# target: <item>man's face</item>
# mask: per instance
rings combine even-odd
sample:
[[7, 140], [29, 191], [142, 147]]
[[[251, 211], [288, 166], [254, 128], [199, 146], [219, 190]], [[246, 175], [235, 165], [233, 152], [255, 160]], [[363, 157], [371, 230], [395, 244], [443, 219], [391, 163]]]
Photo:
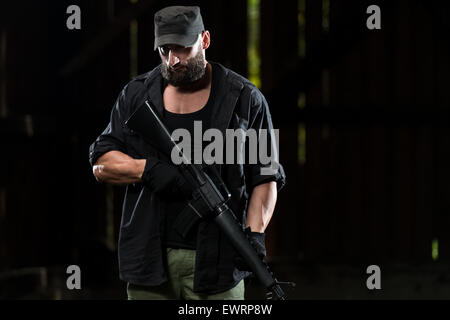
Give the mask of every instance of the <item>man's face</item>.
[[162, 67], [161, 71], [162, 75], [167, 81], [170, 84], [177, 87], [189, 84], [199, 79], [204, 75], [206, 64], [201, 37], [199, 40], [193, 47], [184, 47], [173, 44], [165, 45], [158, 48], [162, 62]]

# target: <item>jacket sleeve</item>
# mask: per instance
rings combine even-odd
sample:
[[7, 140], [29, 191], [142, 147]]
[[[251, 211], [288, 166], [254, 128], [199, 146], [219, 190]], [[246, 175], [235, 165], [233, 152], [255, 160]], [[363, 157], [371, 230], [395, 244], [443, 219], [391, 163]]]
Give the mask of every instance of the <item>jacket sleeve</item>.
[[102, 155], [110, 151], [116, 150], [124, 153], [128, 152], [125, 144], [123, 128], [125, 120], [124, 110], [128, 109], [129, 100], [126, 95], [127, 87], [125, 87], [119, 95], [115, 103], [110, 116], [110, 121], [104, 130], [90, 146], [89, 151], [89, 160], [92, 167]]
[[258, 185], [274, 180], [277, 184], [277, 190], [280, 191], [285, 184], [286, 180], [286, 176], [283, 168], [279, 161], [279, 154], [278, 131], [273, 128], [272, 120], [267, 101], [261, 92], [255, 87], [250, 94], [250, 112], [248, 128], [254, 129], [257, 134], [257, 145], [258, 154], [256, 164], [248, 164], [246, 167], [246, 179], [251, 189]]

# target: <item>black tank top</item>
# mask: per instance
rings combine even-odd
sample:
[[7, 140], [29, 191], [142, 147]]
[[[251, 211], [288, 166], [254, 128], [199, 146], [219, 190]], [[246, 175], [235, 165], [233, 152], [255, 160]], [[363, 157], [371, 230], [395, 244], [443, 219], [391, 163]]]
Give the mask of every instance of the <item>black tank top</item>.
[[[204, 107], [197, 111], [185, 114], [179, 114], [170, 112], [164, 109], [163, 114], [163, 122], [171, 134], [175, 129], [182, 128], [189, 131], [191, 138], [191, 161], [194, 162], [194, 121], [201, 121], [202, 127], [201, 137], [203, 136], [203, 132], [210, 128], [211, 112], [212, 106], [214, 102], [214, 90], [215, 86], [214, 69], [213, 67], [213, 74], [210, 95], [207, 102]], [[196, 249], [196, 242], [198, 225], [193, 226], [185, 238], [176, 231], [174, 230], [173, 226], [179, 214], [186, 206], [188, 202], [186, 200], [173, 199], [165, 203], [165, 209], [163, 214], [165, 230], [163, 237], [163, 242], [166, 247], [190, 249]], [[207, 144], [203, 142], [202, 145], [202, 153], [203, 155], [203, 150]]]

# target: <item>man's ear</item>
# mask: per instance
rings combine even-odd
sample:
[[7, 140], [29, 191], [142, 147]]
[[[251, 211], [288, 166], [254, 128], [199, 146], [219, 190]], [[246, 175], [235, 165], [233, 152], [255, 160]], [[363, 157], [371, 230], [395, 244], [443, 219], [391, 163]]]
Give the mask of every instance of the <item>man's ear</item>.
[[203, 50], [207, 49], [210, 45], [210, 35], [209, 30], [208, 32], [207, 30], [202, 33], [202, 48]]

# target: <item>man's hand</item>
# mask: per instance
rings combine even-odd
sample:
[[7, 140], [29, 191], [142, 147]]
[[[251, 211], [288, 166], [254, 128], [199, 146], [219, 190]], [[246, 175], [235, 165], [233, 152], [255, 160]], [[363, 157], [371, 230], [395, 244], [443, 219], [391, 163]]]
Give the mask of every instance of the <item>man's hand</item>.
[[[266, 252], [265, 245], [265, 233], [252, 232], [249, 226], [244, 231], [248, 240], [255, 250], [257, 254], [263, 263], [267, 266]], [[243, 257], [239, 254], [237, 254], [234, 259], [234, 262], [238, 270], [243, 271], [252, 271], [248, 265]]]
[[170, 198], [168, 200], [174, 200], [174, 197], [179, 197], [188, 199], [192, 196], [193, 189], [192, 187], [181, 174], [177, 167], [154, 157], [148, 157], [141, 179], [145, 185], [154, 192], [161, 196]]
[[144, 159], [134, 159], [127, 155], [119, 151], [110, 151], [101, 156], [93, 167], [93, 173], [98, 182], [104, 182], [114, 184], [123, 185], [141, 182], [141, 178], [145, 168], [146, 160]]

